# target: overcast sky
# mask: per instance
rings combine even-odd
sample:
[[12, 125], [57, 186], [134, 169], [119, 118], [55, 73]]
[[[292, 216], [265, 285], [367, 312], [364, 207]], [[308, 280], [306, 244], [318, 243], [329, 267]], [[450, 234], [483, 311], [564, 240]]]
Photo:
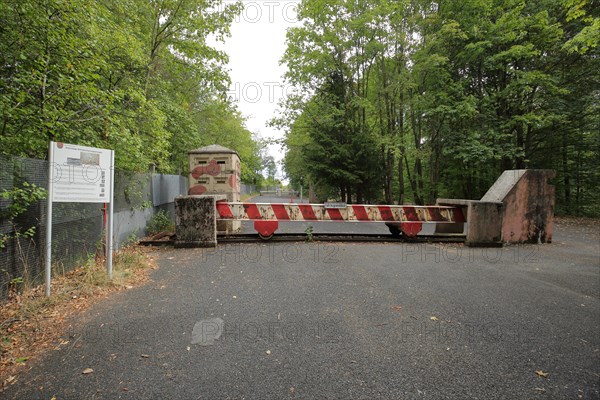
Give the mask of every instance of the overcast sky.
[[[278, 139], [283, 137], [283, 132], [266, 126], [267, 122], [276, 115], [278, 103], [285, 91], [283, 78], [286, 68], [278, 64], [285, 50], [286, 29], [297, 24], [296, 15], [297, 0], [282, 0], [249, 1], [243, 0], [245, 7], [240, 16], [236, 18], [231, 27], [231, 37], [226, 39], [225, 43], [216, 46], [229, 54], [229, 67], [232, 83], [228, 96], [236, 100], [237, 107], [247, 119], [246, 127], [261, 137]], [[283, 158], [282, 150], [277, 146], [271, 146], [268, 151], [279, 161]], [[281, 167], [279, 167], [279, 176], [281, 179]]]

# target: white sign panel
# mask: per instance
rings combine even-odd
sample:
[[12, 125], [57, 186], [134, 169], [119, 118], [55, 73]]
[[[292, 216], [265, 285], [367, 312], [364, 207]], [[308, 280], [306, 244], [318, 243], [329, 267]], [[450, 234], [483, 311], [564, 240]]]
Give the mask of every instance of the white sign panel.
[[113, 222], [113, 205], [114, 151], [110, 150], [67, 144], [59, 142], [49, 142], [49, 172], [48, 193], [46, 217], [46, 252], [45, 269], [46, 297], [51, 295], [52, 222], [53, 202], [65, 202], [108, 203], [107, 223], [105, 227], [106, 241], [106, 257], [108, 278], [112, 280]]
[[50, 180], [53, 184], [52, 201], [58, 202], [110, 203], [112, 199], [111, 171], [113, 156], [113, 151], [109, 150], [75, 145], [57, 142], [52, 142], [50, 150], [52, 153], [50, 158], [53, 162], [50, 172]]
[[347, 204], [344, 202], [325, 202], [324, 204], [324, 208], [329, 209], [340, 209], [347, 208]]

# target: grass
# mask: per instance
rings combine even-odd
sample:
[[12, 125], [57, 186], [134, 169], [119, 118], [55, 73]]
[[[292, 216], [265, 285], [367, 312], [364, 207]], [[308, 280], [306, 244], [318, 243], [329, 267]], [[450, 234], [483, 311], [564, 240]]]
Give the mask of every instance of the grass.
[[155, 268], [152, 259], [145, 253], [143, 248], [131, 246], [113, 254], [113, 280], [108, 279], [104, 260], [91, 258], [81, 263], [80, 267], [65, 274], [55, 274], [52, 283], [52, 296], [45, 297], [45, 289], [43, 285], [27, 289], [20, 293], [13, 290], [8, 300], [2, 304], [0, 311], [0, 391], [7, 386], [15, 383], [17, 374], [46, 350], [66, 345], [68, 341], [60, 339], [64, 332], [65, 324], [71, 316], [86, 309], [100, 298], [105, 297], [111, 292], [131, 288], [135, 285], [145, 282], [150, 268]]

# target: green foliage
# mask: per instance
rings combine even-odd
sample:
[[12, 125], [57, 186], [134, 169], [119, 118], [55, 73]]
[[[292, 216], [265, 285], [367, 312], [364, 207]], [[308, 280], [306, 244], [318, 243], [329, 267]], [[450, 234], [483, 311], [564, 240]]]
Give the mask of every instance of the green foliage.
[[287, 130], [285, 168], [294, 186], [302, 175], [322, 192], [349, 201], [369, 201], [431, 203], [438, 197], [480, 198], [503, 170], [519, 168], [549, 168], [557, 170], [557, 210], [578, 215], [598, 215], [597, 199], [600, 195], [598, 124], [598, 13], [589, 0], [540, 1], [520, 0], [467, 1], [451, 0], [442, 2], [373, 0], [328, 2], [320, 0], [303, 0], [299, 7], [300, 26], [288, 31], [286, 52], [282, 60], [288, 64], [286, 78], [297, 90], [286, 99], [284, 113], [272, 123]]
[[22, 284], [24, 283], [24, 279], [21, 277], [16, 277], [10, 280], [10, 285], [15, 285]]
[[24, 0], [3, 2], [0, 6], [0, 153], [16, 156], [45, 158], [50, 140], [115, 149], [116, 168], [145, 172], [151, 162], [163, 173], [185, 173], [187, 169], [186, 152], [206, 144], [218, 143], [236, 149], [244, 159], [243, 179], [254, 179], [258, 148], [239, 113], [225, 98], [229, 78], [224, 67], [228, 57], [206, 43], [209, 36], [222, 40], [228, 35], [229, 25], [241, 8], [241, 3], [222, 4], [221, 0], [169, 0], [165, 1], [143, 0]]
[[564, 0], [563, 4], [567, 12], [566, 20], [569, 22], [576, 22], [581, 26], [580, 30], [576, 34], [563, 44], [563, 49], [570, 53], [577, 53], [584, 54], [597, 48], [600, 41], [600, 19], [598, 16], [597, 8], [594, 16], [592, 12], [592, 0]]
[[6, 209], [0, 211], [0, 215], [3, 219], [5, 218], [11, 220], [15, 218], [26, 211], [30, 205], [38, 202], [46, 197], [47, 193], [45, 189], [28, 182], [23, 182], [22, 187], [16, 187], [11, 190], [3, 190], [0, 194], [0, 199], [7, 200], [10, 202]]
[[132, 246], [133, 246], [138, 243], [138, 230], [136, 229], [135, 231], [131, 233], [128, 237], [121, 245], [122, 248], [126, 248]]
[[0, 237], [0, 249], [4, 248], [8, 240], [12, 238], [31, 238], [35, 234], [36, 226], [22, 227], [14, 221], [21, 215], [26, 212], [31, 205], [37, 203], [45, 198], [47, 194], [46, 190], [34, 184], [27, 182], [23, 182], [21, 187], [15, 187], [10, 190], [3, 190], [0, 194], [0, 199], [7, 201], [8, 204], [0, 210], [0, 219], [8, 221], [13, 226], [13, 230], [11, 234], [5, 234]]
[[175, 224], [171, 219], [166, 211], [158, 210], [150, 219], [146, 227], [146, 233], [149, 235], [155, 234], [161, 232], [174, 230]]
[[306, 241], [309, 242], [313, 242], [314, 240], [313, 233], [314, 229], [312, 225], [310, 225], [306, 227], [305, 231], [306, 237]]

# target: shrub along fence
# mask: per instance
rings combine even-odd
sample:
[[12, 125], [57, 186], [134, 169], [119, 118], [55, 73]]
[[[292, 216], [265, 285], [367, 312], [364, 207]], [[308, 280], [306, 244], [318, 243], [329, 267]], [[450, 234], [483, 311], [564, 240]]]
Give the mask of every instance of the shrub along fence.
[[[44, 192], [47, 187], [48, 162], [43, 160], [0, 156], [0, 299], [6, 298], [11, 287], [25, 284], [43, 283], [46, 203]], [[141, 173], [115, 170], [114, 215], [114, 245], [116, 249], [130, 241], [134, 241], [145, 234], [145, 227], [152, 216], [161, 209], [174, 219], [174, 197], [187, 193], [187, 180], [184, 176]], [[104, 226], [104, 203], [54, 203], [52, 227], [52, 258], [54, 267], [66, 272], [76, 267], [81, 261], [97, 254], [102, 254], [102, 242]]]

